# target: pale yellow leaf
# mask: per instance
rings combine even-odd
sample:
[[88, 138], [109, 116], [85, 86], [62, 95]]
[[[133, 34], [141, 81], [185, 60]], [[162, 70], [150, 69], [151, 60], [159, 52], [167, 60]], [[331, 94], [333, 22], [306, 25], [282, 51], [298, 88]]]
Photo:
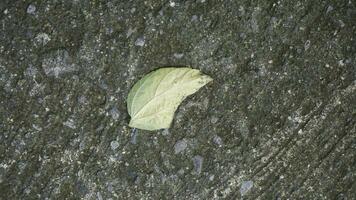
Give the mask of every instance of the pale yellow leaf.
[[188, 96], [194, 93], [213, 79], [208, 76], [201, 74], [199, 70], [185, 67], [168, 67], [156, 70], [146, 75], [134, 85], [129, 93], [127, 101], [127, 106], [128, 112], [131, 117], [129, 125], [131, 127], [147, 130], [154, 130], [166, 128], [169, 128], [173, 119], [175, 111], [183, 100]]

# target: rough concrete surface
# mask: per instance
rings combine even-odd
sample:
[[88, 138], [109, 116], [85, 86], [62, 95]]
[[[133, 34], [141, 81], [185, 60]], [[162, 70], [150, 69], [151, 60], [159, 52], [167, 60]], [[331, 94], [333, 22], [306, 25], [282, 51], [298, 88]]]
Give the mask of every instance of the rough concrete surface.
[[[172, 0], [168, 1], [148, 0], [52, 0], [0, 0], [0, 199], [221, 199], [356, 199], [356, 2], [351, 0], [229, 0]], [[126, 97], [133, 84], [148, 72], [163, 66], [192, 66], [213, 77], [214, 81], [184, 101], [177, 111], [171, 129], [152, 132], [132, 129], [128, 126], [129, 118], [126, 107]]]

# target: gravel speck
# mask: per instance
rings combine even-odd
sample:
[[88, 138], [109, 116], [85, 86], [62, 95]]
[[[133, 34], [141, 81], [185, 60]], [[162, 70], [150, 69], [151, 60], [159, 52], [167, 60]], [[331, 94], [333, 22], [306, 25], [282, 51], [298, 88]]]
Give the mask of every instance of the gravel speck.
[[176, 5], [174, 1], [170, 1], [169, 5], [172, 7], [176, 7], [174, 6]]
[[304, 45], [305, 52], [306, 51], [310, 48], [311, 41], [309, 40], [307, 40]]
[[37, 68], [30, 64], [29, 66], [24, 73], [25, 75], [31, 77], [35, 76], [38, 72]]
[[136, 39], [135, 44], [136, 46], [140, 46], [140, 47], [144, 46], [145, 42], [145, 38], [144, 37], [140, 37]]
[[253, 186], [253, 181], [244, 181], [241, 186], [240, 191], [241, 196], [245, 195]]
[[63, 122], [63, 126], [64, 125], [72, 129], [75, 129], [76, 128], [75, 121], [73, 119], [69, 118], [67, 121]]
[[197, 15], [193, 15], [191, 19], [191, 21], [196, 22], [194, 21], [198, 21], [198, 16]]
[[126, 34], [126, 38], [129, 38], [135, 31], [136, 33], [136, 28], [132, 28], [130, 27], [127, 32]]
[[33, 14], [31, 15], [35, 14], [36, 10], [36, 7], [32, 4], [30, 4], [27, 8], [27, 13], [29, 14]]
[[162, 135], [166, 136], [170, 134], [169, 129], [165, 129], [162, 131]]
[[214, 124], [218, 122], [219, 119], [215, 116], [213, 116], [210, 121], [210, 122]]
[[327, 14], [332, 11], [334, 10], [333, 6], [329, 5], [326, 12]]
[[182, 53], [174, 53], [174, 55], [173, 56], [178, 59], [180, 59], [185, 55]]
[[119, 146], [119, 143], [116, 141], [112, 141], [110, 145], [112, 150], [116, 150]]
[[112, 119], [117, 120], [119, 118], [120, 114], [119, 109], [118, 111], [117, 107], [113, 107], [109, 112], [112, 117]]
[[177, 154], [183, 151], [187, 148], [187, 144], [186, 140], [182, 139], [184, 140], [179, 140], [175, 143], [174, 147], [174, 151], [176, 155]]
[[131, 137], [130, 142], [132, 144], [137, 144], [137, 134], [138, 130], [135, 128], [134, 128], [131, 133]]
[[103, 200], [103, 198], [100, 192], [97, 192], [97, 200]]
[[194, 167], [194, 171], [198, 174], [200, 174], [202, 170], [203, 161], [203, 157], [199, 155], [195, 155], [197, 156], [194, 156], [192, 160], [193, 160]]
[[216, 135], [213, 137], [213, 142], [219, 146], [219, 147], [223, 145], [223, 143], [222, 138]]
[[48, 34], [44, 33], [39, 33], [35, 38], [35, 40], [36, 44], [41, 45], [46, 45], [51, 39]]

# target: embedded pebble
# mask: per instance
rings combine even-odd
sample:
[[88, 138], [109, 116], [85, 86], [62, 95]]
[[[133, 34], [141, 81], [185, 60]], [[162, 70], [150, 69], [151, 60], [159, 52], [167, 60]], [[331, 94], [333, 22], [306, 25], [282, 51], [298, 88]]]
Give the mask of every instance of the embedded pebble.
[[216, 135], [213, 137], [213, 142], [219, 146], [219, 147], [223, 145], [223, 143], [222, 138]]
[[184, 55], [183, 53], [174, 53], [174, 55], [173, 56], [178, 59], [182, 58]]
[[162, 135], [166, 136], [170, 134], [169, 129], [165, 129], [162, 131]]
[[25, 70], [24, 74], [27, 76], [31, 77], [35, 76], [38, 72], [37, 68], [30, 64], [28, 68]]
[[172, 7], [174, 7], [176, 5], [174, 1], [170, 1], [169, 5]]
[[307, 40], [304, 45], [304, 50], [307, 51], [310, 47], [311, 41], [309, 40]]
[[126, 38], [129, 38], [135, 31], [136, 33], [136, 28], [132, 28], [130, 27], [127, 32], [126, 34]]
[[29, 14], [33, 14], [31, 15], [35, 14], [36, 10], [36, 7], [32, 4], [31, 4], [27, 7], [27, 11], [25, 11]]
[[112, 119], [117, 120], [119, 118], [120, 114], [119, 109], [118, 111], [117, 107], [113, 107], [109, 112], [112, 118]]
[[176, 155], [177, 154], [185, 150], [187, 147], [188, 146], [186, 140], [182, 139], [184, 140], [179, 140], [175, 143], [174, 147], [174, 151]]
[[137, 134], [138, 130], [135, 128], [134, 128], [131, 133], [131, 137], [130, 142], [132, 144], [137, 144]]
[[140, 47], [144, 46], [145, 42], [145, 38], [144, 37], [140, 37], [136, 39], [135, 44], [136, 46], [140, 46]]
[[195, 155], [197, 156], [194, 156], [192, 160], [193, 160], [194, 170], [197, 174], [200, 174], [202, 170], [203, 161], [203, 157], [199, 155]]
[[69, 118], [67, 121], [63, 122], [63, 126], [64, 125], [72, 129], [75, 129], [76, 128], [75, 121], [73, 119]]
[[245, 195], [253, 186], [253, 181], [244, 181], [241, 186], [240, 191], [241, 196]]
[[215, 116], [213, 116], [210, 121], [210, 122], [214, 124], [218, 122], [218, 118]]
[[116, 150], [119, 146], [119, 143], [116, 141], [112, 141], [110, 144], [112, 150]]
[[330, 12], [334, 10], [333, 6], [329, 5], [327, 8], [326, 14], [327, 13], [328, 14]]
[[100, 192], [97, 192], [97, 200], [103, 200], [103, 198]]
[[35, 38], [36, 45], [37, 44], [42, 45], [46, 45], [51, 39], [48, 34], [44, 33], [39, 33]]

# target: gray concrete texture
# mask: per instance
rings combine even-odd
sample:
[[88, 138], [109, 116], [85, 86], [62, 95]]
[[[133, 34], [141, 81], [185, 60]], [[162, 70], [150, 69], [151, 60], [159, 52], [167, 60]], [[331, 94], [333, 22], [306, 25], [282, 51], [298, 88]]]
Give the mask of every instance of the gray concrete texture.
[[[278, 0], [213, 0], [171, 1], [145, 0], [117, 1], [81, 0], [55, 1], [0, 0], [0, 199], [217, 199], [356, 199], [356, 2], [351, 0], [310, 1]], [[133, 84], [148, 72], [164, 66], [192, 66], [213, 77], [214, 81], [184, 101], [178, 109], [170, 129], [151, 132], [128, 128], [129, 118], [126, 107], [126, 97]]]

